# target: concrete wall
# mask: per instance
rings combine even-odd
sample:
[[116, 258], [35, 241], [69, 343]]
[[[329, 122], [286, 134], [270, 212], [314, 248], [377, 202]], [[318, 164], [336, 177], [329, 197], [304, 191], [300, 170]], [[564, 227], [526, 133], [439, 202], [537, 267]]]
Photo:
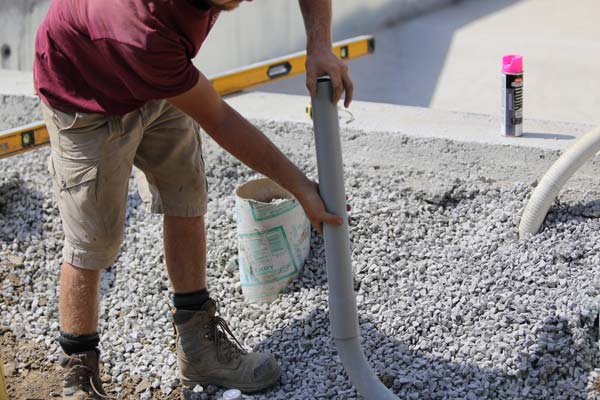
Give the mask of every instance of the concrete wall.
[[[202, 71], [208, 74], [212, 74], [303, 49], [305, 45], [305, 35], [301, 16], [297, 2], [288, 0], [257, 0], [252, 3], [244, 3], [238, 10], [228, 13], [223, 13], [196, 61]], [[31, 70], [33, 46], [35, 33], [49, 6], [51, 0], [0, 0], [0, 68], [8, 69]], [[438, 6], [454, 2], [454, 0], [334, 0], [334, 39], [338, 40], [365, 33], [371, 33], [381, 25], [426, 11]]]
[[46, 0], [0, 0], [0, 68], [8, 69], [31, 70], [33, 61], [33, 45], [36, 31], [39, 24], [45, 15], [50, 1]]

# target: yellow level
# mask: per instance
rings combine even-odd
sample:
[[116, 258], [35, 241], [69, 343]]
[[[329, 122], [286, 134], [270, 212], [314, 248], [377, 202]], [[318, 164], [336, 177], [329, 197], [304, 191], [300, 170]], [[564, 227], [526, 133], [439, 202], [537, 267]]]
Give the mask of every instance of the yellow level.
[[[306, 52], [303, 51], [280, 57], [222, 73], [209, 77], [215, 88], [222, 96], [267, 83], [297, 75], [305, 72]], [[0, 158], [11, 156], [48, 144], [49, 136], [44, 122], [40, 121], [28, 125], [0, 132]], [[334, 43], [333, 48], [334, 53], [342, 59], [349, 60], [373, 53], [375, 46], [375, 40], [373, 36], [359, 36], [354, 38]]]
[[49, 143], [49, 135], [44, 122], [42, 120], [31, 124], [8, 130], [0, 131], [0, 158], [2, 158], [21, 153]]
[[[238, 69], [227, 71], [209, 78], [218, 92], [222, 95], [230, 94], [236, 92], [252, 87], [297, 75], [305, 72], [306, 51], [302, 51], [278, 58], [265, 61]], [[374, 52], [375, 42], [373, 36], [359, 36], [351, 39], [334, 43], [333, 48], [334, 53], [341, 59], [354, 59]]]

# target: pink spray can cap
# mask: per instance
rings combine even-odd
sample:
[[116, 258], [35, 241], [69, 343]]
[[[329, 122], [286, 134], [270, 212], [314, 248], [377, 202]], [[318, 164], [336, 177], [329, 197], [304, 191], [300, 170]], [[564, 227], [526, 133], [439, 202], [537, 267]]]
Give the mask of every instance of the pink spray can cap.
[[523, 72], [523, 58], [521, 55], [513, 54], [504, 55], [502, 59], [502, 70], [504, 73], [515, 74], [519, 74]]

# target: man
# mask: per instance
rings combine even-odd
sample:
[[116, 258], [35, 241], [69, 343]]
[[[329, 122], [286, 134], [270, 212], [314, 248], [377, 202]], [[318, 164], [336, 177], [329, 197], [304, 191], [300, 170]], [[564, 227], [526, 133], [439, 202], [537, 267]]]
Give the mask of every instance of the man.
[[[206, 186], [197, 123], [226, 150], [250, 167], [274, 180], [294, 194], [317, 229], [324, 223], [341, 224], [341, 218], [326, 212], [316, 186], [259, 131], [221, 100], [211, 84], [191, 63], [220, 12], [235, 9], [242, 0], [54, 0], [37, 34], [34, 72], [36, 89], [41, 99], [51, 141], [49, 164], [65, 235], [60, 283], [60, 344], [65, 354], [60, 361], [65, 371], [63, 399], [101, 399], [105, 394], [99, 376], [99, 337], [97, 332], [100, 271], [113, 263], [122, 244], [128, 181], [134, 164], [144, 173], [151, 212], [164, 213], [164, 251], [167, 270], [173, 289], [174, 321], [180, 378], [188, 386], [212, 384], [254, 392], [275, 385], [280, 375], [279, 367], [271, 354], [243, 352], [228, 336], [226, 323], [215, 314], [216, 308], [206, 288], [206, 256], [204, 216], [207, 203]], [[307, 33], [307, 86], [314, 95], [317, 75], [330, 75], [334, 86], [334, 101], [338, 101], [344, 91], [346, 107], [351, 102], [352, 84], [345, 65], [331, 52], [331, 0], [299, 0]]]

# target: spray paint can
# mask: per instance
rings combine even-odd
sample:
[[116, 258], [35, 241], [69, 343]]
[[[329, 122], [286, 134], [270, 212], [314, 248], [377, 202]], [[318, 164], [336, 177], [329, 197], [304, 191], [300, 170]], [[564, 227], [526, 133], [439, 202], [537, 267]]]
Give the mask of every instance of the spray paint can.
[[522, 126], [523, 122], [523, 59], [521, 55], [512, 54], [503, 56], [502, 63], [502, 71], [503, 113], [501, 134], [505, 136], [522, 136], [523, 130]]

